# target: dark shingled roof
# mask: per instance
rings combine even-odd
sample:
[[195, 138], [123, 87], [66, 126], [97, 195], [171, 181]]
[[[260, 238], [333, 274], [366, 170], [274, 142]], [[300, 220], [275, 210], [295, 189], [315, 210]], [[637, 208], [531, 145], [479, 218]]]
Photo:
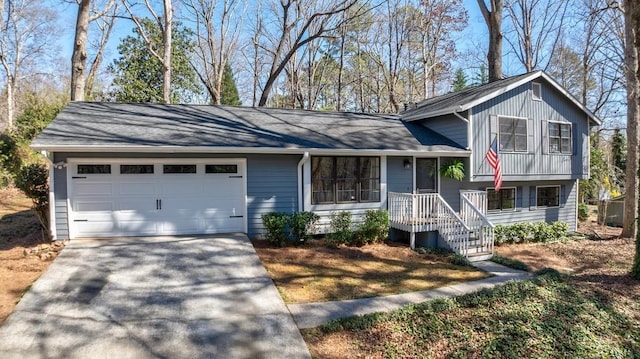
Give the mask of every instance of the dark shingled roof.
[[73, 102], [69, 104], [43, 132], [32, 142], [32, 147], [39, 150], [96, 150], [102, 148], [122, 148], [131, 147], [155, 149], [159, 147], [181, 148], [242, 149], [316, 149], [466, 152], [452, 141], [417, 124], [402, 122], [398, 116], [369, 114], [225, 106]]

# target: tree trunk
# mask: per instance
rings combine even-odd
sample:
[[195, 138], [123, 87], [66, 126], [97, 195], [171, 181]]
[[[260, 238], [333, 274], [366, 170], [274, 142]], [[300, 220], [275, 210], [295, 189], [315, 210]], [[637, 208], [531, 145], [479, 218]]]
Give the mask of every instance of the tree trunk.
[[163, 101], [167, 104], [171, 103], [171, 60], [172, 38], [172, 22], [173, 12], [171, 0], [164, 0], [164, 14], [163, 49], [163, 59], [162, 63], [163, 73]]
[[636, 36], [634, 25], [634, 11], [633, 0], [625, 0], [625, 55], [627, 90], [627, 161], [625, 188], [626, 188], [623, 222], [623, 228], [621, 236], [627, 238], [636, 236], [636, 216], [638, 212], [638, 127], [640, 113], [638, 107], [638, 97], [640, 93], [640, 84], [637, 77], [638, 71], [638, 50], [635, 45], [635, 41], [640, 41]]
[[489, 11], [484, 1], [485, 0], [477, 0], [489, 31], [489, 47], [487, 56], [488, 64], [488, 72], [489, 82], [491, 82], [502, 79], [502, 38], [503, 38], [501, 29], [502, 17], [502, 0], [490, 0], [492, 9]]
[[86, 47], [90, 13], [91, 0], [82, 0], [79, 5], [78, 10], [75, 34], [74, 47], [72, 57], [71, 90], [71, 101], [84, 101], [86, 83], [85, 72], [85, 67], [87, 56]]
[[14, 119], [15, 99], [14, 89], [15, 82], [13, 78], [10, 75], [7, 81], [7, 129], [12, 131], [14, 124], [13, 125]]

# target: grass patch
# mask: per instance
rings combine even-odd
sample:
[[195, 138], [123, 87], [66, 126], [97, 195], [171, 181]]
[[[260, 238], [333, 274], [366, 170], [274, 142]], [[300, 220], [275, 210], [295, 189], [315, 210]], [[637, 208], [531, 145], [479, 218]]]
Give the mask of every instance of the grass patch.
[[260, 241], [253, 241], [257, 252], [286, 303], [299, 303], [340, 300], [389, 295], [431, 289], [448, 285], [485, 278], [488, 274], [471, 267], [451, 263], [448, 256], [429, 253], [421, 254], [413, 251], [404, 245], [392, 243], [367, 245], [362, 247], [351, 247], [329, 248], [325, 246], [323, 241], [312, 241], [306, 246], [275, 248], [270, 247]]
[[368, 357], [376, 358], [393, 357], [441, 357], [464, 358], [470, 357], [539, 358], [561, 357], [566, 358], [637, 358], [640, 351], [640, 327], [637, 316], [639, 303], [613, 303], [604, 296], [585, 290], [555, 270], [546, 270], [533, 279], [520, 282], [511, 282], [506, 285], [451, 299], [429, 301], [392, 312], [337, 320], [320, 327], [301, 331], [314, 357], [338, 357], [345, 358]]
[[525, 264], [525, 263], [519, 260], [495, 254], [492, 257], [491, 261], [514, 269], [526, 271], [530, 271], [530, 270], [529, 266]]

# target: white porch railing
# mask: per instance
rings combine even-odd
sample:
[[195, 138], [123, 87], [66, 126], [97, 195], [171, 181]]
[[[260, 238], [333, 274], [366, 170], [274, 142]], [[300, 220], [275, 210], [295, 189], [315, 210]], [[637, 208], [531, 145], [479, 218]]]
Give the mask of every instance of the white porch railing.
[[[486, 211], [486, 192], [476, 191], [460, 191], [460, 215], [463, 220], [471, 230], [471, 253], [493, 253], [494, 239], [494, 226], [485, 215]], [[481, 211], [483, 207], [485, 210]]]
[[415, 233], [437, 230], [442, 238], [453, 251], [467, 257], [475, 255], [486, 255], [490, 257], [493, 251], [493, 224], [485, 217], [486, 207], [486, 192], [480, 191], [461, 191], [461, 214], [456, 213], [446, 201], [437, 193], [428, 193], [420, 194], [388, 192], [388, 205], [391, 227], [397, 229], [409, 232], [411, 248], [415, 248]]

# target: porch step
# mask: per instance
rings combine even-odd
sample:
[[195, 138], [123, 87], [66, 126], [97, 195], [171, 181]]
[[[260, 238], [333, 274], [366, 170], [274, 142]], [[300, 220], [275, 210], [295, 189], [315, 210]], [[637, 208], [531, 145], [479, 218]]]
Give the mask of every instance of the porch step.
[[491, 252], [485, 251], [483, 252], [474, 253], [470, 253], [467, 255], [467, 259], [471, 262], [475, 262], [489, 260], [491, 259], [493, 255]]

